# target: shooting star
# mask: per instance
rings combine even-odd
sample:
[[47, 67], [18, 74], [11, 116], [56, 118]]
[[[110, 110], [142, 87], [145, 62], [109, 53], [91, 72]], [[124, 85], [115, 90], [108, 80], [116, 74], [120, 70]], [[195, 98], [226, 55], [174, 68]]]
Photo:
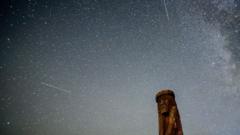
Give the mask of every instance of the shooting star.
[[45, 83], [46, 82], [41, 82], [41, 84], [50, 88], [53, 88], [62, 92], [64, 92], [68, 94], [71, 94], [71, 91], [69, 90], [64, 89], [51, 84]]
[[165, 9], [166, 16], [169, 22], [169, 17], [168, 10], [166, 4], [166, 2], [167, 1], [163, 0]]

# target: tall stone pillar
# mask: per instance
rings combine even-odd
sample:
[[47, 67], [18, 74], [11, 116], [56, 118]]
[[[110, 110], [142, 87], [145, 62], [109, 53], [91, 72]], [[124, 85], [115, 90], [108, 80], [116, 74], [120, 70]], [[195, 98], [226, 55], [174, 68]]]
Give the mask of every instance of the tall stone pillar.
[[158, 105], [158, 111], [159, 129], [159, 135], [183, 135], [183, 132], [180, 117], [175, 99], [175, 96], [173, 91], [168, 89], [164, 90], [162, 90], [156, 94], [156, 101]]

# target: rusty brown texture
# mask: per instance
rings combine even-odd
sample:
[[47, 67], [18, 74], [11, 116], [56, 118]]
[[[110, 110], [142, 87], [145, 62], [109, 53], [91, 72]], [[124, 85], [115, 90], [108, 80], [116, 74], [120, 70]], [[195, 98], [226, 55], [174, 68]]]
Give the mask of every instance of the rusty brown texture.
[[175, 95], [173, 91], [168, 89], [164, 90], [162, 90], [156, 94], [156, 101], [158, 105], [158, 111], [159, 129], [159, 135], [183, 135], [183, 133], [181, 121], [179, 113], [175, 99]]

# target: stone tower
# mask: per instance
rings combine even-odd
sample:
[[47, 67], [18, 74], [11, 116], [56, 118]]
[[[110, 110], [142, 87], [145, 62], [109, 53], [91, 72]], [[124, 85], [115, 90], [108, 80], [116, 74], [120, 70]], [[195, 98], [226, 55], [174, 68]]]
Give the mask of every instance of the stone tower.
[[173, 91], [168, 89], [164, 89], [166, 90], [162, 90], [156, 94], [156, 101], [158, 105], [158, 111], [159, 129], [159, 135], [183, 135], [183, 132], [180, 117], [175, 99], [175, 95]]

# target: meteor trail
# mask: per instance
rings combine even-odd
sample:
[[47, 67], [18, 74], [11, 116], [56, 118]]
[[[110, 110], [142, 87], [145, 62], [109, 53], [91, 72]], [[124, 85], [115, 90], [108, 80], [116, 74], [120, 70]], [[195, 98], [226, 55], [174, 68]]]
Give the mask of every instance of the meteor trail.
[[166, 16], [169, 21], [169, 19], [168, 10], [166, 5], [166, 1], [164, 0], [163, 0], [165, 9]]
[[41, 84], [46, 86], [50, 88], [53, 88], [62, 92], [64, 92], [70, 94], [71, 94], [71, 91], [58, 87], [54, 85], [43, 82], [41, 82]]

